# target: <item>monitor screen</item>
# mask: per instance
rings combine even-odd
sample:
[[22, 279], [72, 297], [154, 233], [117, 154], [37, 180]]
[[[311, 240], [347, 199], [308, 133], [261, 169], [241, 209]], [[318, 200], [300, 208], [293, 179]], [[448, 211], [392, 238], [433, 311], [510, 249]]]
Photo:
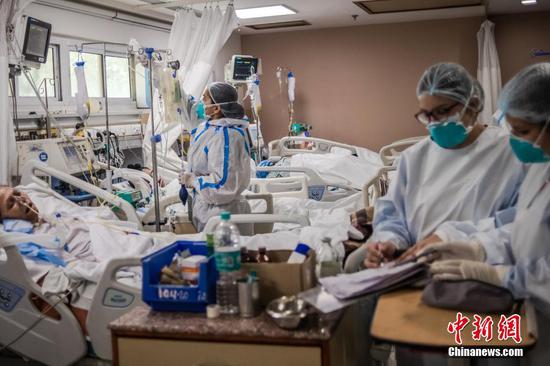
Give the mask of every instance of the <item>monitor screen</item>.
[[31, 17], [28, 17], [23, 50], [23, 55], [26, 60], [41, 63], [46, 63], [49, 45], [51, 29], [51, 25]]
[[234, 63], [233, 80], [245, 80], [252, 75], [251, 68], [253, 68], [255, 73], [259, 72], [258, 71], [258, 58], [244, 57], [236, 57]]

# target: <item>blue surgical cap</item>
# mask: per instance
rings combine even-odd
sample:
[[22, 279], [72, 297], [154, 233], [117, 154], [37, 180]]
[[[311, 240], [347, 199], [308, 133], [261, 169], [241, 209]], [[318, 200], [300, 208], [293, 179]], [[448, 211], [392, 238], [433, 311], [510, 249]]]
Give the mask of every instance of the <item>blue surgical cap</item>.
[[482, 110], [484, 102], [484, 94], [481, 86], [468, 72], [464, 67], [455, 63], [439, 63], [429, 67], [423, 74], [417, 86], [417, 98], [424, 94], [443, 96], [466, 105], [473, 99], [477, 99], [479, 103], [478, 111]]
[[234, 87], [227, 83], [221, 82], [214, 82], [209, 84], [207, 88], [212, 100], [216, 104], [220, 104], [221, 113], [222, 113], [224, 117], [229, 118], [242, 119], [245, 115], [244, 111], [244, 107], [238, 102], [238, 95], [237, 91]]
[[511, 116], [517, 118], [533, 123], [543, 123], [550, 119], [550, 63], [539, 63], [527, 67], [523, 69], [510, 80], [505, 86], [499, 99], [499, 107], [502, 112]]

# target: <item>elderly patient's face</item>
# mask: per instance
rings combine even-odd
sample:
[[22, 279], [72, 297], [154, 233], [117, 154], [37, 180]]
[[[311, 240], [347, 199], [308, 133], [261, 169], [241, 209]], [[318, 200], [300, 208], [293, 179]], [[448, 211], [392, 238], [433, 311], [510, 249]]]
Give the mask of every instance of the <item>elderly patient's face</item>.
[[27, 194], [18, 191], [10, 187], [0, 187], [0, 218], [5, 219], [20, 219], [27, 220], [33, 223], [37, 223], [39, 221], [38, 210]]

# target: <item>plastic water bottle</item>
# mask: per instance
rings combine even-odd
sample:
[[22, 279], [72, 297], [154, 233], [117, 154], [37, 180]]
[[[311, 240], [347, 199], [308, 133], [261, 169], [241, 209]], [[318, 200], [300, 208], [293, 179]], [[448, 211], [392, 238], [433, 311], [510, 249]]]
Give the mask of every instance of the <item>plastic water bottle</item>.
[[219, 274], [219, 279], [216, 285], [217, 297], [217, 302], [220, 307], [221, 314], [236, 314], [239, 312], [238, 301], [238, 289], [236, 280], [239, 278], [241, 264], [240, 243], [240, 234], [238, 228], [230, 220], [230, 212], [221, 212], [221, 222], [218, 224], [214, 233], [214, 244], [216, 264]]
[[330, 276], [334, 276], [342, 272], [342, 263], [336, 250], [332, 247], [330, 238], [324, 238], [322, 241], [322, 245], [318, 252], [318, 262], [316, 268], [316, 272], [317, 278], [321, 278]]

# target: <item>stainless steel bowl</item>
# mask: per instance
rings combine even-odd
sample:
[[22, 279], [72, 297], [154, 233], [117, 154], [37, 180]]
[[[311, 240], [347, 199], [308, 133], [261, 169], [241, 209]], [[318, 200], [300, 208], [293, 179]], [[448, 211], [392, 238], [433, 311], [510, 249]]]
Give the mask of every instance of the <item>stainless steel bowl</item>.
[[272, 318], [279, 327], [290, 330], [298, 328], [303, 320], [308, 316], [307, 305], [303, 300], [293, 296], [288, 297], [284, 296], [269, 303], [266, 309], [267, 314]]

